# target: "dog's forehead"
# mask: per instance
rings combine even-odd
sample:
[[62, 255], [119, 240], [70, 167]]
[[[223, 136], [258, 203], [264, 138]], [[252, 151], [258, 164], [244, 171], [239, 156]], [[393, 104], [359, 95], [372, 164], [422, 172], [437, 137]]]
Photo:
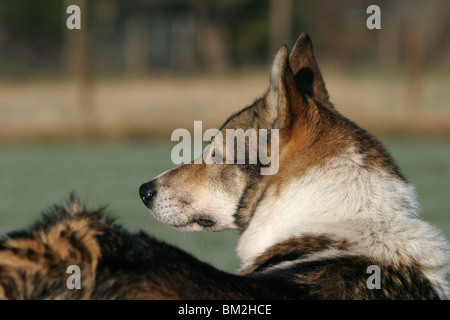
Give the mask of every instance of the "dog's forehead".
[[254, 104], [253, 104], [231, 115], [223, 124], [220, 129], [220, 131], [223, 131], [227, 129], [245, 129], [251, 127], [255, 116], [255, 114], [253, 110], [254, 106]]

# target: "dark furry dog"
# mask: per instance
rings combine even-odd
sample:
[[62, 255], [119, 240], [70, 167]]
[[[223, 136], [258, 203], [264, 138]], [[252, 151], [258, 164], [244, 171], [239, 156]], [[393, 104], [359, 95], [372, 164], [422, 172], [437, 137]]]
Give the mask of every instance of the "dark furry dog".
[[[181, 250], [156, 240], [143, 232], [133, 234], [116, 224], [112, 218], [108, 217], [103, 208], [89, 210], [84, 207], [72, 196], [68, 206], [55, 206], [45, 214], [41, 220], [28, 229], [11, 233], [0, 241], [0, 299], [278, 299], [308, 297], [306, 290], [293, 284], [279, 276], [267, 275], [235, 276], [218, 270], [207, 264], [203, 263]], [[67, 279], [72, 275], [66, 271], [70, 265], [77, 265], [81, 271], [81, 289], [68, 289]]]

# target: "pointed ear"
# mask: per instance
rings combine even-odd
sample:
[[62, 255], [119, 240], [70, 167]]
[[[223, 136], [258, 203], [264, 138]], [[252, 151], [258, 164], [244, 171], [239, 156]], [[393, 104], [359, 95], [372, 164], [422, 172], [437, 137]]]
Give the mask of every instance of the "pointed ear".
[[263, 127], [282, 128], [289, 124], [289, 121], [293, 119], [294, 116], [292, 112], [291, 101], [295, 101], [292, 94], [296, 95], [296, 92], [293, 74], [289, 64], [288, 56], [289, 57], [288, 49], [285, 45], [281, 46], [274, 59], [270, 73], [270, 86], [265, 98], [264, 107], [259, 110], [260, 118], [264, 120], [265, 124]]
[[278, 92], [283, 89], [283, 79], [287, 71], [286, 69], [290, 68], [288, 62], [288, 57], [289, 53], [286, 45], [281, 46], [276, 55], [272, 64], [270, 74], [270, 87], [272, 91]]
[[313, 48], [311, 40], [308, 34], [302, 33], [297, 40], [291, 53], [289, 60], [290, 66], [294, 75], [294, 77], [297, 89], [304, 95], [308, 95], [314, 97], [325, 100], [329, 100], [329, 96], [326, 89], [322, 76], [313, 53]]

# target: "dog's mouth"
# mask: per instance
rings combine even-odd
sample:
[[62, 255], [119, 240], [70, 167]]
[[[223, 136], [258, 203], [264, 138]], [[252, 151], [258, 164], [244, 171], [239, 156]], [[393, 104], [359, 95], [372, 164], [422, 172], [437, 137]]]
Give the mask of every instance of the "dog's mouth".
[[207, 213], [201, 213], [195, 212], [195, 209], [187, 202], [183, 201], [182, 204], [186, 204], [186, 206], [176, 206], [164, 205], [166, 206], [159, 205], [155, 208], [151, 208], [150, 210], [154, 217], [158, 220], [177, 229], [188, 231], [205, 230], [214, 231], [214, 228], [218, 226], [218, 222], [214, 219]]
[[184, 224], [171, 225], [174, 227], [179, 229], [183, 229], [193, 225], [196, 224], [204, 228], [211, 228], [215, 226], [216, 222], [213, 221], [213, 220], [205, 218], [197, 218], [199, 219], [194, 219]]
[[215, 222], [209, 219], [201, 218], [200, 219], [196, 219], [193, 221], [203, 227], [207, 228], [208, 227], [213, 227], [215, 224]]

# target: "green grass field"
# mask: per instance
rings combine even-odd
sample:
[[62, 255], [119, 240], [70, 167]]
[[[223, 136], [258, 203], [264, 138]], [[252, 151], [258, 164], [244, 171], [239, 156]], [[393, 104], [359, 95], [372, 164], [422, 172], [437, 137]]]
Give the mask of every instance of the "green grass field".
[[[178, 246], [223, 270], [235, 272], [239, 265], [235, 252], [236, 236], [234, 232], [209, 233], [205, 232], [188, 233], [175, 230], [156, 221], [143, 205], [138, 196], [138, 189], [141, 183], [172, 167], [170, 156], [172, 145], [140, 142], [141, 143], [120, 144], [60, 145], [0, 146], [0, 234], [27, 226], [40, 217], [40, 213], [55, 203], [62, 203], [68, 199], [70, 192], [74, 191], [88, 206], [108, 205], [111, 215], [117, 217], [117, 221], [132, 231], [142, 229], [162, 240]], [[395, 158], [406, 177], [416, 188], [423, 207], [422, 218], [436, 225], [450, 238], [450, 141], [387, 141], [386, 145]]]

